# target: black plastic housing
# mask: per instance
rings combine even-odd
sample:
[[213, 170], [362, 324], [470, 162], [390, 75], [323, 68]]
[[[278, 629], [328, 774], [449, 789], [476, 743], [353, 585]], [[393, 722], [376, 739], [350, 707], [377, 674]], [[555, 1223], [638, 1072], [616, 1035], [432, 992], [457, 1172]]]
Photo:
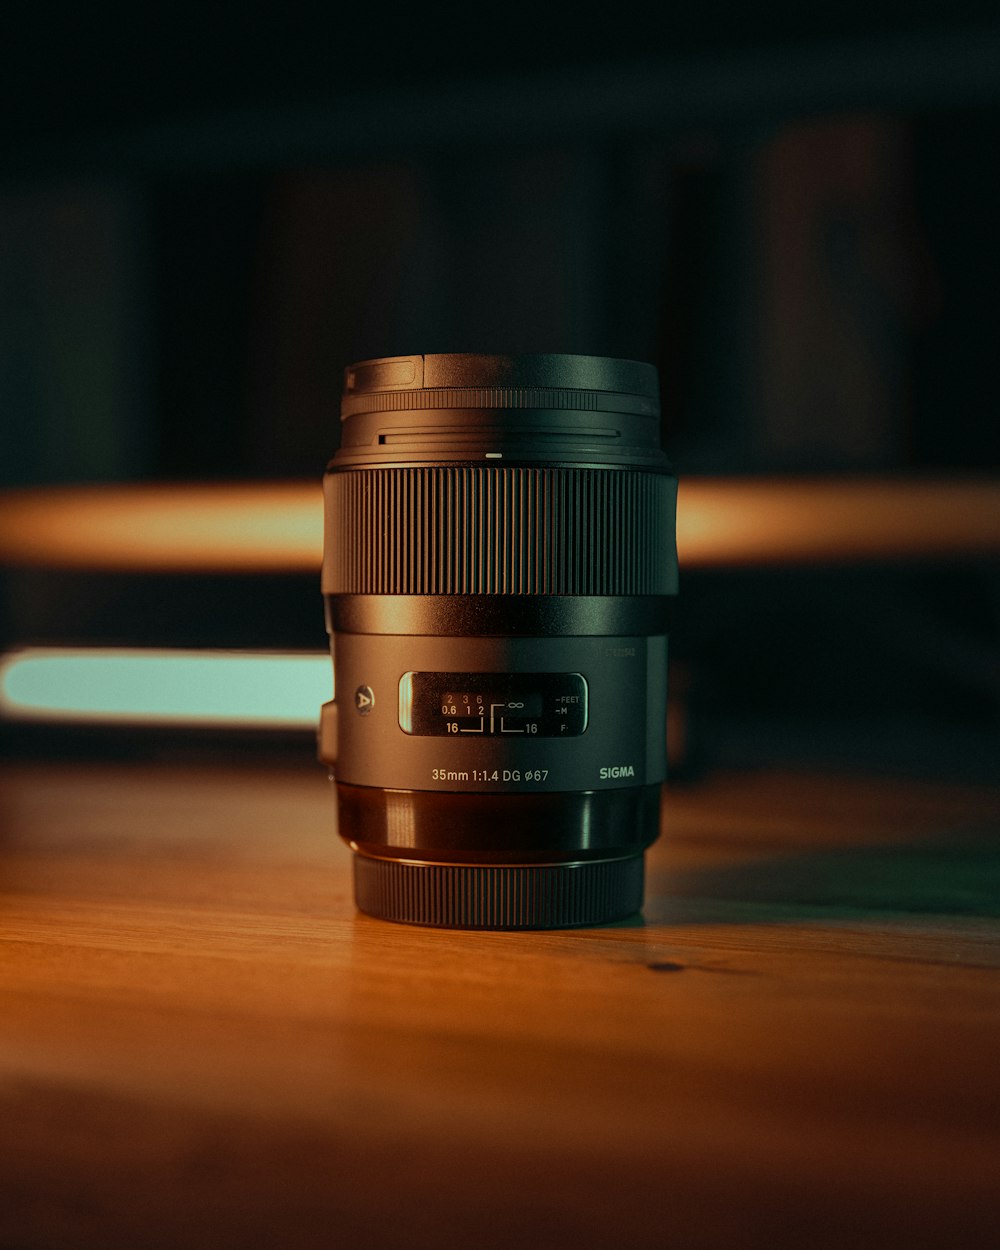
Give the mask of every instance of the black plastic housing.
[[[340, 833], [355, 853], [356, 896], [360, 909], [388, 919], [460, 927], [535, 928], [599, 923], [629, 915], [641, 907], [643, 850], [658, 834], [660, 784], [664, 781], [668, 604], [678, 588], [674, 530], [676, 484], [660, 447], [656, 370], [636, 362], [567, 355], [516, 356], [428, 355], [363, 361], [346, 370], [342, 443], [325, 477], [326, 523], [323, 585], [338, 694], [323, 710], [319, 750], [337, 781]], [[431, 700], [414, 711], [407, 700]]]

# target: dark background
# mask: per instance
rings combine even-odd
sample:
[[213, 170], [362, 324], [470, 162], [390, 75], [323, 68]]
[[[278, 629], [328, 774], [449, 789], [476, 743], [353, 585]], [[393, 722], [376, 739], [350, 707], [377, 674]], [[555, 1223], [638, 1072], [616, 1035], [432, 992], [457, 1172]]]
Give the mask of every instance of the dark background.
[[[885, 5], [838, 5], [834, 14], [775, 4], [758, 14], [713, 7], [585, 18], [580, 11], [362, 10], [77, 8], [36, 3], [7, 15], [0, 80], [0, 482], [7, 486], [132, 480], [316, 477], [335, 445], [341, 369], [354, 358], [419, 351], [576, 351], [652, 360], [662, 372], [665, 442], [681, 474], [978, 474], [996, 472], [1000, 179], [1000, 30], [969, 5], [926, 14]], [[686, 574], [675, 646], [688, 671], [695, 738], [712, 760], [849, 760], [862, 766], [980, 774], [991, 771], [998, 715], [995, 641], [999, 598], [995, 567], [975, 562]], [[316, 588], [298, 580], [115, 578], [21, 574], [8, 578], [4, 629], [8, 642], [67, 640], [322, 647]]]

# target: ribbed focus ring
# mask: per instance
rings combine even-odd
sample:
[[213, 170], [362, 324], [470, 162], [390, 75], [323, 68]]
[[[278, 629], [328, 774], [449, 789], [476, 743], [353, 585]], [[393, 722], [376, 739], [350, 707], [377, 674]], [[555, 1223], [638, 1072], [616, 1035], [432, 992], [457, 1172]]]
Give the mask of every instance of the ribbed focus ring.
[[453, 409], [527, 409], [545, 411], [567, 410], [589, 412], [632, 413], [654, 416], [658, 408], [655, 398], [572, 389], [537, 388], [467, 387], [463, 388], [441, 388], [411, 391], [367, 392], [357, 395], [346, 395], [342, 402], [342, 416], [350, 416], [360, 412], [390, 412]]
[[618, 596], [664, 595], [676, 592], [674, 554], [663, 549], [673, 531], [675, 479], [659, 473], [582, 468], [445, 466], [335, 471], [326, 475], [327, 515], [324, 588], [327, 594], [398, 595], [573, 595]]
[[478, 929], [530, 929], [557, 928], [604, 923], [629, 916], [640, 909], [643, 899], [644, 857], [568, 865], [516, 866], [456, 866], [383, 860], [354, 855], [355, 896], [359, 910], [381, 919], [442, 927]]

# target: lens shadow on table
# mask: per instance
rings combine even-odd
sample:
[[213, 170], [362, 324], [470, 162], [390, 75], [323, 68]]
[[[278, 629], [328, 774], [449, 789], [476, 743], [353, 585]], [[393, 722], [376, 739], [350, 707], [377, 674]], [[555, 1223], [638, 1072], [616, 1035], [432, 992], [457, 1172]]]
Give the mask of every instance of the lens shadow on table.
[[669, 855], [653, 859], [647, 870], [645, 923], [776, 923], [807, 920], [874, 919], [912, 915], [1000, 919], [1000, 831], [980, 829], [902, 843], [819, 850], [768, 856], [700, 867], [671, 867]]

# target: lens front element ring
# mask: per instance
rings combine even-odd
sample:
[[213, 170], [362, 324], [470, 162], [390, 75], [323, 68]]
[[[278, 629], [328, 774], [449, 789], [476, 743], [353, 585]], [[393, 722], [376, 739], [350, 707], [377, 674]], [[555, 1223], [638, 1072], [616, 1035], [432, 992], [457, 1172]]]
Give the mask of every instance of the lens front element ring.
[[354, 856], [355, 898], [360, 911], [379, 918], [428, 926], [477, 929], [534, 929], [585, 926], [626, 918], [640, 909], [643, 900], [644, 858], [641, 854], [622, 859], [550, 865], [459, 865], [380, 859], [358, 854]]

